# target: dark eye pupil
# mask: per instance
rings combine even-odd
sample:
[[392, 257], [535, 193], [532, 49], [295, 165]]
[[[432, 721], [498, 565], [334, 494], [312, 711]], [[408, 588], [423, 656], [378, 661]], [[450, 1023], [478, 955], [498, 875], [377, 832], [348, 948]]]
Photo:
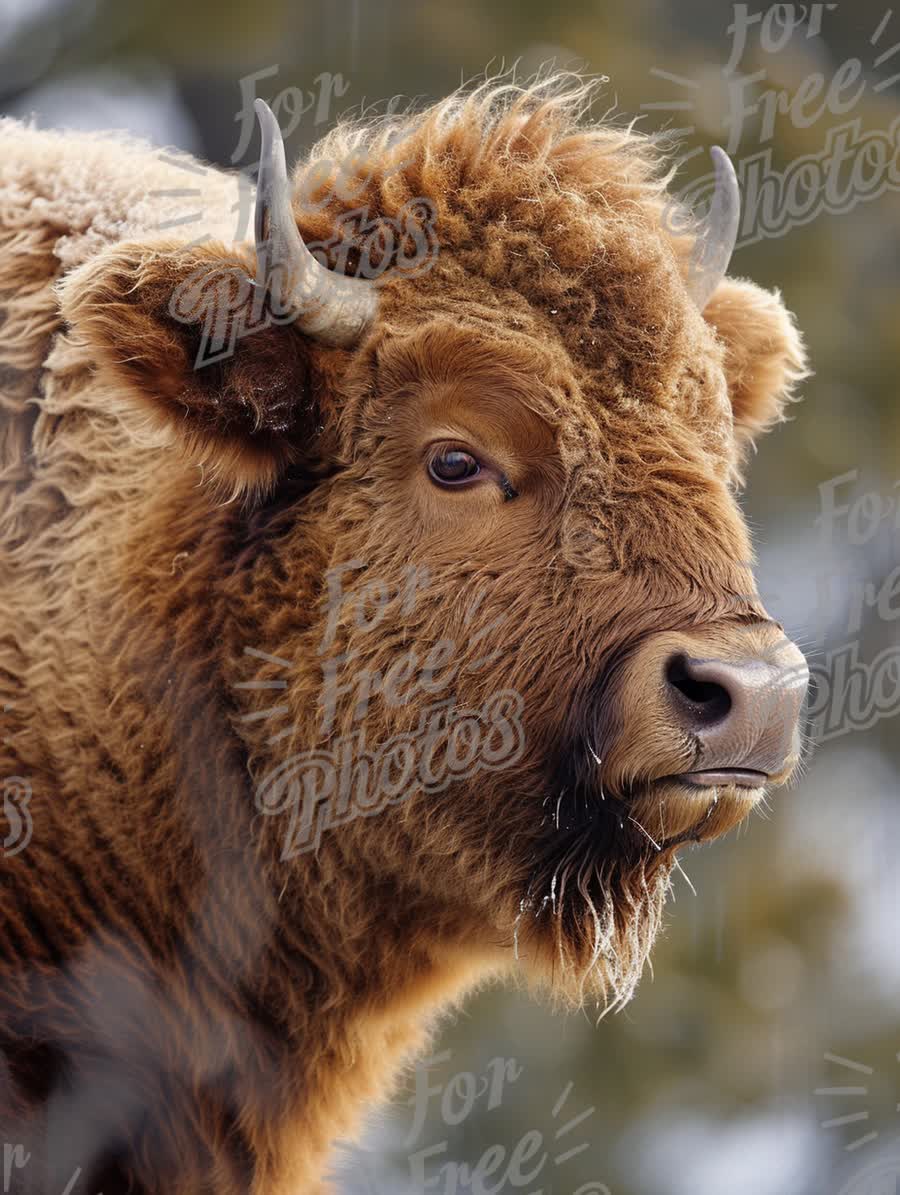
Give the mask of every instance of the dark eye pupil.
[[432, 461], [430, 467], [432, 474], [436, 480], [444, 482], [458, 482], [476, 475], [479, 471], [479, 463], [469, 454], [461, 451], [450, 450], [439, 453]]

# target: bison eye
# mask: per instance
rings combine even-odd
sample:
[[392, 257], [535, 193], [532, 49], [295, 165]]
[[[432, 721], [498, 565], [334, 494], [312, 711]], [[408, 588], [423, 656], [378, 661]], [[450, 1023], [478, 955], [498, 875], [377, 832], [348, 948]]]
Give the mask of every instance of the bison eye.
[[428, 460], [428, 472], [432, 480], [442, 486], [453, 486], [468, 482], [480, 474], [483, 468], [478, 460], [468, 452], [456, 448], [440, 447]]

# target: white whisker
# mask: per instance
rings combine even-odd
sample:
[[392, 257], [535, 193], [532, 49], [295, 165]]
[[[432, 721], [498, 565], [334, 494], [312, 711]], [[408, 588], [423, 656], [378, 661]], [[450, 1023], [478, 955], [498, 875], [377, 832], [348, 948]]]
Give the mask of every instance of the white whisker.
[[673, 860], [675, 866], [682, 875], [689, 887], [695, 897], [697, 896], [697, 891], [686, 872], [684, 870], [679, 860], [675, 857]]
[[661, 847], [653, 838], [641, 823], [638, 822], [633, 816], [629, 815], [629, 820], [635, 824], [645, 835], [657, 851], [661, 851]]

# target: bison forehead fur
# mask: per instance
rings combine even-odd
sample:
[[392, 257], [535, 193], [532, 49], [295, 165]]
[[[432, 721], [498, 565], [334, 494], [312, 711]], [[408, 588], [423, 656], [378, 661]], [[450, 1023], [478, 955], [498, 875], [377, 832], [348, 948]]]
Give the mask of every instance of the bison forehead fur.
[[[649, 667], [685, 643], [767, 646], [770, 624], [747, 571], [752, 548], [734, 495], [752, 438], [777, 420], [806, 368], [800, 339], [778, 295], [726, 278], [701, 314], [684, 285], [693, 238], [667, 232], [665, 162], [653, 141], [586, 117], [592, 87], [567, 78], [463, 92], [422, 113], [336, 129], [293, 174], [295, 222], [306, 241], [332, 242], [348, 211], [396, 220], [414, 198], [430, 203], [438, 252], [426, 271], [384, 273], [377, 319], [354, 349], [328, 347], [290, 326], [270, 325], [238, 339], [224, 360], [194, 368], [201, 328], [172, 315], [172, 294], [201, 270], [253, 276], [252, 247], [228, 243], [236, 181], [210, 168], [202, 177], [204, 220], [217, 239], [196, 246], [158, 231], [172, 222], [185, 175], [171, 160], [133, 142], [0, 124], [0, 691], [0, 776], [27, 784], [30, 842], [4, 859], [0, 905], [0, 1135], [32, 1152], [24, 1191], [58, 1190], [79, 1165], [92, 1191], [271, 1193], [318, 1190], [331, 1141], [354, 1132], [362, 1105], [387, 1095], [402, 1063], [424, 1046], [433, 1014], [486, 978], [517, 968], [567, 1001], [628, 999], [654, 939], [678, 845], [723, 833], [753, 806], [738, 790], [712, 804], [656, 783], [690, 768], [698, 744], [654, 719]], [[447, 699], [443, 717], [483, 710], [501, 694], [514, 695], [520, 741], [508, 759], [326, 827], [306, 851], [285, 850], [286, 821], [259, 802], [278, 767], [353, 749], [420, 740], [423, 711]], [[485, 483], [454, 492], [436, 486], [425, 468], [435, 443], [470, 449], [490, 464]], [[336, 188], [334, 171], [352, 159], [352, 187]], [[430, 745], [436, 768], [448, 739]]]

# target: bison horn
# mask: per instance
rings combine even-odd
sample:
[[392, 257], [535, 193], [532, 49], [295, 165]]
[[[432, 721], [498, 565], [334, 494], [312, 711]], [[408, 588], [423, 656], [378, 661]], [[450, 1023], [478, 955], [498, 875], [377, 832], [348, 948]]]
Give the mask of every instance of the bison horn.
[[737, 239], [740, 220], [740, 191], [735, 169], [728, 155], [717, 145], [711, 149], [715, 170], [715, 189], [708, 215], [698, 234], [691, 265], [688, 289], [698, 308], [703, 311], [714, 292], [726, 274]]
[[255, 99], [255, 109], [261, 132], [261, 149], [255, 211], [255, 234], [257, 257], [257, 285], [264, 288], [276, 317], [294, 322], [306, 334], [329, 345], [348, 347], [357, 342], [374, 319], [377, 307], [377, 295], [372, 282], [335, 273], [321, 265], [306, 246], [298, 230], [291, 205], [284, 146], [277, 120], [269, 106], [261, 99]]

